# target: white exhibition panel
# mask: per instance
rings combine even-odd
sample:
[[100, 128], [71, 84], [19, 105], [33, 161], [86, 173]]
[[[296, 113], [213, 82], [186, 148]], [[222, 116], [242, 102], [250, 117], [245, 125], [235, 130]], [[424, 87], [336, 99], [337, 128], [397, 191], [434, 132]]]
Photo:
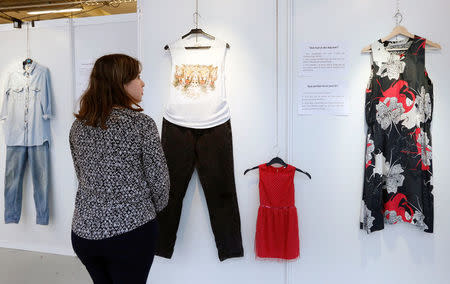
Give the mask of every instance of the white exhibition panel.
[[300, 46], [303, 42], [343, 42], [347, 44], [349, 57], [348, 90], [351, 95], [351, 114], [347, 116], [317, 115], [297, 115], [298, 92], [299, 86], [298, 65], [294, 65], [293, 75], [293, 136], [292, 163], [309, 170], [313, 177], [312, 181], [297, 182], [296, 203], [299, 211], [301, 250], [301, 259], [291, 265], [289, 271], [294, 283], [449, 283], [450, 222], [447, 211], [450, 198], [449, 163], [450, 153], [448, 148], [450, 112], [446, 109], [450, 106], [450, 84], [448, 77], [450, 62], [450, 35], [447, 29], [450, 25], [450, 20], [447, 15], [450, 8], [449, 1], [400, 1], [400, 9], [403, 14], [403, 24], [411, 32], [439, 43], [442, 47], [442, 51], [426, 51], [426, 67], [434, 86], [434, 107], [432, 129], [435, 211], [434, 222], [435, 234], [425, 233], [408, 224], [385, 225], [384, 231], [368, 234], [359, 229], [359, 216], [363, 182], [366, 133], [364, 109], [365, 105], [365, 91], [370, 72], [370, 54], [361, 54], [361, 49], [379, 38], [386, 36], [395, 25], [394, 15], [397, 1], [386, 0], [371, 1], [345, 0], [337, 2], [327, 1], [293, 1], [293, 62], [298, 62]]
[[[65, 254], [72, 254], [70, 243], [70, 231], [71, 215], [70, 208], [73, 208], [74, 196], [74, 178], [69, 147], [67, 141], [71, 116], [72, 98], [72, 90], [70, 37], [68, 19], [49, 22], [37, 22], [34, 28], [30, 28], [29, 35], [30, 57], [38, 63], [49, 68], [53, 90], [52, 107], [54, 116], [51, 122], [51, 128], [52, 140], [50, 146], [50, 189], [49, 200], [50, 220], [48, 226], [37, 225], [35, 221], [36, 214], [33, 196], [33, 186], [31, 180], [31, 176], [28, 166], [24, 177], [22, 211], [19, 224], [4, 224], [4, 181], [6, 148], [4, 143], [3, 126], [1, 138], [2, 158], [0, 162], [0, 245], [4, 247]], [[0, 55], [1, 65], [1, 73], [12, 64], [18, 64], [19, 69], [21, 63], [26, 57], [26, 26], [19, 30], [12, 28], [12, 24], [2, 26], [6, 29], [0, 32], [0, 36], [7, 45], [2, 44]]]
[[[276, 6], [275, 1], [248, 0], [244, 1], [234, 0], [216, 1], [200, 1], [200, 25], [205, 31], [226, 41], [231, 47], [226, 54], [226, 82], [228, 101], [231, 108], [236, 185], [242, 225], [242, 234], [245, 257], [219, 261], [210, 223], [205, 199], [196, 171], [191, 180], [185, 198], [173, 257], [169, 260], [156, 257], [149, 278], [151, 284], [168, 283], [280, 283], [284, 277], [285, 265], [281, 263], [255, 261], [254, 240], [257, 212], [259, 203], [257, 170], [243, 176], [244, 170], [263, 162], [271, 157], [272, 148], [275, 144], [276, 104]], [[162, 49], [165, 45], [178, 39], [194, 26], [192, 14], [195, 8], [195, 1], [165, 0], [140, 1], [142, 12], [140, 18], [141, 58], [143, 65], [143, 77], [146, 84], [144, 92], [144, 111], [154, 118], [161, 131], [162, 111], [169, 92], [171, 60], [169, 52]], [[210, 161], [211, 165], [221, 161]]]
[[[449, 138], [447, 123], [450, 114], [445, 108], [450, 105], [450, 84], [446, 78], [450, 64], [450, 36], [446, 30], [450, 23], [446, 14], [450, 7], [446, 1], [404, 1], [399, 4], [404, 17], [403, 23], [410, 31], [441, 44], [444, 50], [427, 52], [427, 68], [434, 85], [435, 102], [433, 124], [435, 219], [435, 234], [427, 234], [407, 225], [386, 226], [386, 230], [368, 235], [359, 229], [359, 217], [363, 178], [365, 145], [364, 96], [370, 69], [369, 54], [361, 55], [361, 49], [391, 31], [394, 25], [395, 1], [296, 1], [292, 0], [238, 1], [200, 1], [200, 27], [209, 33], [227, 41], [232, 46], [227, 55], [227, 92], [231, 109], [237, 193], [240, 209], [245, 257], [218, 262], [205, 199], [197, 175], [193, 176], [185, 198], [175, 251], [171, 261], [157, 257], [150, 273], [150, 283], [421, 283], [448, 283], [450, 272], [446, 267], [449, 262], [450, 221], [445, 212], [450, 196], [446, 191], [450, 184], [445, 174], [450, 169], [446, 162], [450, 155], [444, 144]], [[241, 175], [245, 169], [270, 159], [275, 154], [277, 115], [279, 126], [279, 139], [280, 154], [292, 164], [310, 172], [314, 178], [310, 181], [298, 172], [295, 179], [297, 208], [299, 212], [301, 257], [295, 262], [263, 261], [255, 260], [254, 237], [258, 203], [258, 172]], [[195, 2], [178, 0], [162, 1], [140, 1], [140, 47], [145, 80], [144, 109], [161, 125], [163, 107], [169, 91], [171, 54], [163, 49], [164, 45], [177, 39], [191, 28]], [[348, 90], [351, 94], [351, 114], [347, 116], [318, 115], [300, 116], [297, 112], [300, 79], [297, 75], [301, 44], [308, 42], [346, 42], [348, 49]], [[277, 74], [276, 42], [277, 4], [279, 13], [278, 24], [279, 65]], [[277, 89], [279, 98], [276, 105]]]
[[[69, 130], [73, 120], [75, 90], [77, 75], [76, 62], [91, 60], [108, 53], [125, 53], [137, 57], [137, 47], [136, 14], [95, 17], [70, 21], [69, 19], [42, 21], [36, 22], [36, 27], [29, 29], [30, 57], [37, 62], [49, 68], [52, 82], [54, 118], [51, 123], [52, 143], [50, 147], [51, 163], [51, 185], [49, 202], [50, 212], [50, 220], [48, 226], [35, 225], [35, 211], [30, 171], [27, 168], [24, 179], [22, 214], [19, 224], [4, 224], [4, 179], [6, 148], [4, 140], [3, 123], [0, 124], [0, 246], [11, 248], [70, 255], [74, 255], [70, 240], [70, 232], [76, 189], [76, 181], [68, 141]], [[26, 25], [19, 29], [13, 29], [12, 24], [0, 25], [0, 37], [3, 43], [0, 48], [0, 75], [13, 63], [21, 63], [26, 57]]]

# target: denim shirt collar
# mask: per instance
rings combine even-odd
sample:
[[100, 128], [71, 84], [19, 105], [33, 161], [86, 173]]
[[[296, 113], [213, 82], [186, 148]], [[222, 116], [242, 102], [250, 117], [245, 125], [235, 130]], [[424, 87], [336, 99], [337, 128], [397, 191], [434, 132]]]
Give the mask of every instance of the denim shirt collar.
[[37, 65], [35, 61], [33, 60], [30, 67], [28, 73], [24, 68], [24, 66], [22, 62], [21, 61], [20, 65], [18, 69], [18, 72], [24, 75], [29, 74], [33, 74], [33, 72], [36, 66]]

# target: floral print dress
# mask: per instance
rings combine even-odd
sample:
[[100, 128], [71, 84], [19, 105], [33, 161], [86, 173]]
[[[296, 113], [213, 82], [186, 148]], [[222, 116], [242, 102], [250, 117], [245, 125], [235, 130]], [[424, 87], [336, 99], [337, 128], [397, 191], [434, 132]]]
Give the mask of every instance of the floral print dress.
[[429, 233], [433, 233], [433, 204], [431, 128], [433, 101], [433, 87], [425, 68], [425, 49], [426, 39], [416, 36], [403, 42], [378, 41], [372, 44], [372, 73], [366, 93], [366, 119], [368, 128], [366, 146], [364, 185], [361, 212], [360, 228], [369, 233], [383, 229], [385, 223], [390, 224], [401, 222], [413, 224], [419, 229]]

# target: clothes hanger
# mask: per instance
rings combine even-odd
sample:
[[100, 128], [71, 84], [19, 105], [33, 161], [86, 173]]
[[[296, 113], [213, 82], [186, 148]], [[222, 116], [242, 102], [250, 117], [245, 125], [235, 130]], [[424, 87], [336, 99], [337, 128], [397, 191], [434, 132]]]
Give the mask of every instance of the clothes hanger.
[[33, 60], [30, 58], [28, 58], [24, 60], [23, 63], [23, 68], [25, 71], [26, 65], [28, 65], [33, 63]]
[[[215, 37], [205, 32], [201, 29], [197, 28], [193, 29], [191, 29], [188, 33], [182, 36], [182, 40], [183, 39], [191, 35], [202, 35], [211, 40], [215, 40]], [[212, 47], [210, 46], [187, 46], [186, 49], [206, 49]], [[225, 47], [230, 48], [230, 46], [227, 42]]]
[[[194, 18], [194, 22], [196, 26], [194, 29], [192, 29], [186, 34], [182, 36], [182, 40], [189, 36], [194, 35], [196, 36], [196, 43], [197, 41], [198, 35], [201, 35], [211, 40], [215, 40], [215, 37], [203, 31], [202, 29], [198, 28], [198, 18], [200, 15], [198, 12], [198, 0], [196, 0], [196, 12], [193, 14]], [[197, 44], [193, 46], [186, 46], [185, 49], [208, 49], [212, 47], [210, 46], [205, 46], [197, 45]], [[169, 45], [165, 45], [163, 49], [168, 50], [169, 49]], [[230, 44], [226, 43], [226, 48], [230, 48]]]
[[[390, 34], [380, 40], [384, 42], [390, 39], [399, 35], [403, 35], [409, 38], [415, 38], [414, 34], [410, 33], [404, 26], [399, 25], [394, 28]], [[426, 42], [426, 46], [427, 44], [430, 48], [429, 49], [441, 50], [441, 46], [439, 44], [427, 39]], [[371, 45], [368, 45], [361, 50], [362, 53], [368, 53], [372, 52], [371, 47]], [[395, 48], [391, 49], [388, 49], [393, 51], [398, 50], [405, 50], [405, 48]]]
[[[211, 40], [215, 40], [215, 37], [205, 32], [201, 29], [197, 28], [193, 28], [195, 29], [192, 29], [186, 34], [182, 36], [182, 40], [183, 39], [191, 35], [201, 35]], [[212, 46], [187, 46], [186, 49], [207, 49], [211, 47]], [[164, 47], [165, 50], [168, 50], [170, 46], [166, 45]], [[230, 46], [227, 42], [226, 44], [226, 48], [230, 48]]]
[[[283, 166], [283, 167], [287, 167], [288, 166], [281, 158], [277, 156], [272, 159], [267, 163], [266, 164], [267, 166], [271, 166], [274, 164], [279, 164]], [[310, 174], [309, 173], [297, 168], [295, 168], [295, 170], [304, 174], [308, 176], [310, 180], [311, 179], [312, 179]], [[248, 172], [255, 169], [259, 168], [259, 166], [254, 166], [256, 167], [250, 168], [244, 171], [244, 175]]]
[[[409, 32], [404, 26], [400, 25], [403, 19], [403, 15], [400, 12], [398, 6], [398, 0], [397, 3], [397, 11], [394, 16], [395, 19], [396, 17], [396, 25], [389, 35], [388, 35], [381, 39], [382, 43], [394, 37], [397, 37], [398, 35], [402, 35], [406, 37], [414, 39], [415, 35]], [[426, 41], [426, 45], [430, 46], [432, 50], [433, 49], [438, 50], [442, 48], [439, 44], [427, 39]], [[368, 45], [361, 50], [362, 53], [369, 53], [373, 50], [371, 50], [371, 45]], [[388, 49], [393, 51], [398, 50], [407, 50], [404, 48], [391, 48], [393, 49]]]

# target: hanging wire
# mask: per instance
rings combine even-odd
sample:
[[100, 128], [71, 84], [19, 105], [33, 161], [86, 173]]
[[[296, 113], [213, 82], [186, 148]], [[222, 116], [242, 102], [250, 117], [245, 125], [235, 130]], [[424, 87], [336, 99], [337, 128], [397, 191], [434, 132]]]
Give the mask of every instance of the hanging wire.
[[278, 79], [279, 80], [278, 76], [279, 72], [278, 67], [279, 69], [279, 48], [278, 44], [279, 40], [279, 10], [279, 5], [278, 0], [276, 0], [276, 144], [274, 148], [277, 153], [276, 154], [278, 157], [279, 153], [279, 83]]
[[30, 58], [30, 52], [29, 35], [29, 28], [30, 22], [26, 22], [25, 25], [26, 23], [26, 49], [27, 47], [26, 53], [27, 57], [26, 57], [27, 59]]
[[[194, 14], [193, 14], [195, 26], [196, 29], [198, 29], [198, 19], [200, 15], [198, 11], [198, 0], [196, 0], [196, 9]], [[194, 34], [196, 35], [196, 43], [198, 43], [198, 34]]]
[[197, 29], [198, 27], [198, 19], [199, 15], [198, 10], [198, 0], [196, 0], [196, 10], [195, 10], [196, 12], [194, 14], [194, 22]]

